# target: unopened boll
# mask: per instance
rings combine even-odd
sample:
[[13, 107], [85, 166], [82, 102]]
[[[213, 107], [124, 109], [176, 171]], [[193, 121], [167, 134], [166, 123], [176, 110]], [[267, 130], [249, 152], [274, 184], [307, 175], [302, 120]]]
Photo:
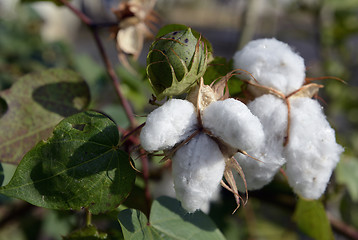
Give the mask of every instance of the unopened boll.
[[214, 135], [220, 138], [225, 142], [234, 148], [246, 151], [257, 149], [264, 142], [264, 135], [261, 123], [257, 117], [252, 114], [245, 104], [232, 98], [230, 98], [223, 101], [217, 101], [210, 104], [204, 111], [202, 116], [202, 120], [204, 128], [210, 131]]
[[182, 207], [189, 212], [193, 212], [208, 205], [210, 200], [217, 189], [222, 178], [225, 166], [225, 159], [215, 141], [211, 139], [208, 135], [201, 133], [192, 139], [175, 153], [172, 159], [172, 167], [175, 189], [177, 198], [181, 201]]
[[245, 70], [252, 74], [259, 84], [265, 86], [273, 88], [281, 92], [286, 95], [300, 88], [304, 82], [305, 76], [305, 67], [303, 58], [293, 51], [290, 46], [273, 38], [271, 39], [260, 39], [249, 42], [244, 48], [236, 53], [233, 58], [235, 68]]
[[290, 100], [291, 104], [291, 117], [290, 138], [284, 152], [287, 160], [287, 167], [286, 172], [289, 183], [295, 192], [302, 197], [309, 199], [318, 199], [324, 192], [333, 170], [340, 159], [340, 155], [343, 151], [342, 147], [336, 143], [335, 133], [328, 123], [320, 105], [317, 101], [307, 98], [294, 98]]
[[197, 126], [197, 117], [195, 108], [193, 104], [185, 100], [175, 99], [171, 99], [148, 115], [146, 123], [141, 132], [140, 137], [142, 147], [147, 151], [150, 152], [172, 148], [174, 145], [184, 140], [191, 135]]
[[[265, 135], [265, 143], [259, 148], [247, 153], [259, 160], [257, 161], [238, 152], [235, 156], [244, 172], [248, 190], [254, 190], [259, 189], [270, 182], [274, 176], [285, 162], [285, 158], [282, 156], [284, 139], [287, 125], [287, 107], [284, 101], [270, 94], [267, 94], [257, 98], [248, 104], [248, 107], [255, 116], [261, 121]], [[240, 191], [245, 191], [244, 185], [241, 179], [237, 178]]]

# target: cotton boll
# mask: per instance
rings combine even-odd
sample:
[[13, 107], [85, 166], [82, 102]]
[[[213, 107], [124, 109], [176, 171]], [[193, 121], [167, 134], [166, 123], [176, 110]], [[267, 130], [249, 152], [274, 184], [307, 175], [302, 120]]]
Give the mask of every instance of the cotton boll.
[[286, 95], [300, 88], [304, 82], [305, 76], [305, 67], [303, 58], [293, 51], [287, 44], [273, 38], [271, 39], [260, 39], [249, 42], [242, 50], [237, 52], [233, 57], [235, 68], [242, 69], [250, 72], [260, 85], [271, 87], [278, 90]]
[[340, 159], [340, 155], [343, 151], [342, 147], [336, 143], [334, 130], [330, 126], [326, 119], [321, 107], [317, 101], [307, 98], [295, 98], [290, 100], [291, 104], [291, 117], [290, 138], [284, 153], [287, 159], [287, 166], [286, 173], [288, 177], [288, 182], [296, 193], [301, 196], [308, 199], [318, 199], [324, 192], [333, 170]]
[[[267, 184], [271, 182], [273, 178], [278, 171], [282, 165], [276, 163], [275, 159], [273, 154], [269, 154], [266, 156], [259, 154], [249, 154], [260, 160], [258, 161], [249, 157], [239, 153], [234, 156], [238, 162], [242, 169], [244, 173], [247, 186], [247, 190], [255, 190], [260, 189]], [[236, 183], [240, 192], [245, 192], [245, 186], [243, 180], [240, 176], [235, 176]]]
[[225, 160], [217, 144], [210, 137], [203, 133], [200, 133], [177, 151], [172, 158], [172, 171], [175, 189], [177, 198], [181, 201], [183, 207], [189, 212], [193, 212], [199, 209], [207, 207], [208, 204], [217, 189], [222, 178], [225, 166]]
[[194, 105], [186, 100], [175, 99], [171, 99], [148, 115], [146, 123], [141, 132], [140, 137], [142, 147], [147, 151], [150, 152], [172, 148], [176, 144], [184, 140], [191, 135], [197, 126], [197, 117]]
[[[242, 168], [245, 175], [248, 190], [254, 190], [259, 189], [270, 182], [274, 176], [285, 162], [285, 159], [282, 155], [284, 138], [285, 136], [287, 124], [287, 107], [284, 101], [272, 95], [267, 94], [257, 98], [248, 104], [248, 107], [254, 115], [258, 117], [262, 124], [265, 135], [265, 141], [261, 148], [248, 152], [252, 156], [259, 160], [258, 161], [239, 153], [234, 156]], [[245, 190], [243, 182], [241, 179], [236, 179], [241, 192]]]
[[217, 101], [210, 104], [203, 112], [202, 117], [203, 127], [208, 130], [214, 135], [233, 147], [241, 150], [248, 151], [258, 148], [264, 142], [264, 135], [261, 123], [257, 117], [252, 114], [244, 103], [230, 98], [223, 101]]

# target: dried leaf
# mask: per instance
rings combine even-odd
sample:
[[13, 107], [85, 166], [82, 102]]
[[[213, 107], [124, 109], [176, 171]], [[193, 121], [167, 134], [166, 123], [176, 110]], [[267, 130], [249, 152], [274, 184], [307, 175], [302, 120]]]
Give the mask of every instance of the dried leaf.
[[[242, 169], [238, 163], [235, 159], [236, 158], [230, 157], [232, 158], [227, 159], [224, 174], [224, 176], [229, 185], [228, 187], [222, 180], [221, 185], [228, 190], [233, 193], [237, 204], [237, 208], [235, 209], [233, 213], [240, 207], [240, 200], [242, 200], [244, 204], [246, 204], [248, 200], [248, 195], [247, 184], [246, 182], [244, 173]], [[245, 186], [245, 200], [243, 200], [238, 191], [235, 179], [232, 172], [232, 168], [233, 169], [239, 174], [243, 181]]]
[[304, 97], [312, 98], [314, 96], [318, 93], [319, 89], [324, 87], [323, 85], [315, 84], [316, 83], [313, 83], [302, 86], [299, 90], [298, 90], [288, 96], [289, 97], [291, 98]]
[[214, 101], [216, 101], [216, 97], [214, 92], [210, 86], [204, 84], [203, 82], [203, 78], [200, 79], [200, 84], [195, 86], [189, 93], [187, 97], [187, 100], [193, 103], [196, 108], [201, 112], [211, 103]]
[[130, 26], [123, 28], [122, 28], [118, 31], [117, 38], [117, 46], [119, 51], [123, 51], [124, 53], [133, 55], [135, 59], [136, 58], [138, 57], [142, 49], [143, 45], [144, 37], [141, 30], [136, 26], [138, 25], [130, 25]]
[[215, 94], [216, 99], [219, 100], [223, 100], [229, 98], [228, 84], [228, 80], [235, 74], [233, 73], [237, 70], [233, 70], [235, 71], [232, 71], [227, 74], [218, 81], [213, 84], [211, 86]]

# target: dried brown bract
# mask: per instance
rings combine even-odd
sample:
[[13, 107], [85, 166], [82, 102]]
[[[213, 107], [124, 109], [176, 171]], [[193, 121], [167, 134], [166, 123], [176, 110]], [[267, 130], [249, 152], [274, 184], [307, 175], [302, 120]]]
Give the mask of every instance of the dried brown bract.
[[159, 17], [153, 9], [156, 2], [156, 0], [128, 0], [130, 1], [121, 2], [117, 8], [112, 11], [116, 16], [119, 23], [117, 27], [112, 31], [114, 32], [113, 37], [115, 38], [118, 52], [118, 57], [121, 63], [129, 70], [134, 71], [128, 62], [127, 55], [133, 56], [134, 60], [138, 58], [142, 50], [144, 40], [154, 38], [154, 33], [157, 29], [155, 25], [159, 22]]

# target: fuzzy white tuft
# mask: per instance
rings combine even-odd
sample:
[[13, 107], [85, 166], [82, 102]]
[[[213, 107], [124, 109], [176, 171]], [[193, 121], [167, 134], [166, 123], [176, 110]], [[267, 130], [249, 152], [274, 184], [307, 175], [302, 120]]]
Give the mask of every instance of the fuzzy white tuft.
[[[238, 153], [235, 156], [244, 172], [248, 190], [254, 190], [259, 189], [270, 182], [281, 166], [286, 162], [282, 155], [283, 145], [287, 123], [287, 107], [284, 101], [272, 95], [267, 94], [257, 98], [248, 104], [248, 107], [254, 115], [258, 117], [262, 124], [265, 135], [265, 141], [261, 148], [256, 149], [249, 152], [248, 153], [259, 160], [258, 162], [251, 158]], [[245, 189], [241, 179], [237, 179], [240, 191], [244, 191]]]
[[302, 197], [309, 199], [316, 199], [320, 197], [325, 190], [333, 170], [340, 159], [340, 155], [343, 151], [342, 147], [336, 143], [335, 133], [328, 123], [320, 105], [317, 101], [307, 98], [295, 98], [290, 100], [291, 104], [291, 117], [290, 138], [289, 142], [284, 151], [287, 161], [287, 167], [286, 172], [289, 183], [295, 192]]
[[304, 82], [305, 76], [305, 67], [303, 58], [293, 51], [287, 44], [273, 38], [271, 39], [260, 39], [251, 41], [241, 50], [236, 53], [233, 58], [235, 68], [242, 69], [250, 72], [260, 85], [271, 87], [282, 92], [286, 95], [300, 88]]
[[210, 137], [203, 133], [200, 133], [177, 151], [172, 158], [172, 165], [174, 184], [177, 198], [181, 201], [183, 207], [189, 212], [195, 212], [197, 209], [206, 208], [218, 187], [223, 175], [225, 164], [225, 160], [218, 146]]
[[222, 140], [234, 148], [246, 151], [249, 151], [253, 149], [257, 149], [264, 141], [264, 133], [259, 119], [250, 112], [246, 105], [241, 102], [231, 98], [221, 101], [217, 101], [212, 103], [203, 111], [202, 120], [204, 128], [210, 131], [214, 135]]
[[194, 105], [188, 101], [177, 99], [171, 99], [148, 115], [146, 123], [141, 132], [140, 137], [142, 147], [147, 151], [150, 152], [172, 148], [174, 145], [186, 139], [197, 127], [197, 117]]

